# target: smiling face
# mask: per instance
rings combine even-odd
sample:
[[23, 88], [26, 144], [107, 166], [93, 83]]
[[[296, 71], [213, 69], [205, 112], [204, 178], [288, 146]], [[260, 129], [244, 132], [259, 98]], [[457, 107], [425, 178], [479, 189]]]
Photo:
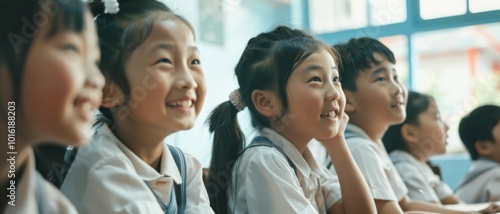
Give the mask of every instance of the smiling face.
[[351, 91], [347, 90], [346, 94], [350, 107], [348, 107], [348, 113], [350, 113], [351, 121], [360, 125], [359, 123], [368, 124], [381, 127], [390, 125], [402, 122], [406, 116], [405, 107], [406, 91], [404, 87], [399, 81], [393, 64], [388, 61], [378, 53], [374, 53], [374, 58], [380, 63], [377, 65], [373, 65], [368, 69], [360, 73], [356, 80], [356, 91]]
[[182, 21], [175, 19], [170, 19], [154, 23], [151, 33], [141, 45], [135, 49], [126, 62], [126, 74], [130, 87], [131, 97], [126, 105], [129, 111], [127, 116], [115, 115], [117, 125], [125, 124], [129, 127], [135, 127], [149, 130], [153, 130], [163, 136], [177, 131], [191, 128], [194, 124], [196, 118], [200, 112], [204, 101], [206, 90], [204, 74], [200, 64], [200, 55], [191, 29]]
[[328, 139], [333, 137], [338, 133], [340, 122], [340, 118], [344, 112], [345, 104], [345, 98], [339, 79], [339, 74], [331, 53], [324, 48], [321, 48], [309, 56], [298, 66], [294, 69], [287, 83], [287, 88], [288, 110], [284, 118], [288, 121], [283, 124], [281, 134], [288, 139], [294, 139], [308, 141], [313, 138]]
[[100, 104], [102, 90], [104, 79], [96, 64], [100, 58], [99, 46], [95, 28], [90, 12], [86, 11], [85, 16], [85, 27], [82, 32], [77, 32], [62, 30], [58, 32], [53, 36], [48, 36], [51, 25], [42, 26], [32, 44], [26, 59], [25, 67], [21, 90], [18, 123], [22, 128], [23, 137], [26, 137], [28, 141], [44, 141], [59, 142], [71, 145], [83, 142], [88, 136], [94, 117], [94, 111]]

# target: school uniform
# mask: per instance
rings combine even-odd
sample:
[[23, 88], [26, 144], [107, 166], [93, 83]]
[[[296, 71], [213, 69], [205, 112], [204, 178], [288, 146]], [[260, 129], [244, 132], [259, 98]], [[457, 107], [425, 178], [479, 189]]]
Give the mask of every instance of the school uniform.
[[456, 196], [458, 197], [466, 203], [479, 203], [495, 201], [500, 201], [500, 164], [492, 160], [486, 159], [479, 159], [474, 161], [471, 167], [462, 181], [458, 186], [456, 190]]
[[[107, 125], [103, 125], [93, 137], [91, 143], [80, 148], [76, 157], [61, 187], [62, 192], [74, 203], [77, 210], [82, 213], [165, 213], [160, 203], [169, 205], [171, 200], [175, 200], [175, 195], [171, 194], [174, 188], [174, 184], [182, 184], [182, 179], [168, 146], [164, 143], [163, 152], [160, 162], [160, 173], [143, 161], [122, 143], [111, 131]], [[208, 197], [202, 179], [202, 169], [200, 163], [189, 154], [185, 154], [187, 169], [187, 201], [185, 213], [214, 213], [210, 207]]]
[[432, 202], [441, 201], [448, 197], [453, 195], [453, 191], [451, 189], [445, 182], [441, 181], [440, 177], [434, 174], [431, 168], [426, 164], [419, 161], [406, 151], [397, 150], [390, 153], [390, 157], [392, 161], [408, 189], [408, 195], [410, 199], [414, 200]]
[[54, 214], [59, 213], [70, 214], [74, 214], [78, 213], [75, 208], [71, 203], [60, 191], [47, 181], [36, 171], [35, 164], [35, 157], [33, 151], [29, 149], [29, 155], [27, 163], [25, 167], [23, 177], [17, 182], [19, 182], [16, 186], [15, 203], [15, 207], [7, 204], [3, 213], [10, 214], [36, 214], [49, 213]]
[[[384, 145], [381, 141], [377, 142], [373, 142], [363, 130], [355, 125], [348, 123], [345, 132], [345, 136], [348, 147], [357, 165], [364, 177], [370, 189], [374, 199], [383, 200], [387, 200], [399, 202], [406, 195], [408, 191], [406, 187], [390, 159], [387, 153]], [[330, 164], [329, 169], [335, 174], [336, 174], [334, 166]]]
[[265, 127], [260, 134], [282, 150], [283, 154], [278, 149], [265, 146], [258, 146], [247, 149], [237, 160], [233, 167], [232, 178], [227, 192], [229, 213], [324, 213], [341, 199], [341, 195], [340, 186], [337, 178], [330, 173], [324, 167], [317, 164], [308, 148], [307, 147], [302, 155], [293, 144], [273, 130]]

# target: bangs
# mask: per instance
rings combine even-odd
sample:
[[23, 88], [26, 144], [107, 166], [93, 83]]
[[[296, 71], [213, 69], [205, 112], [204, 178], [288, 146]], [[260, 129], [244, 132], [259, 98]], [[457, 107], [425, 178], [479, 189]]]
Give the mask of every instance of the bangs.
[[52, 18], [52, 25], [49, 32], [47, 36], [49, 38], [53, 36], [57, 33], [61, 31], [69, 31], [78, 33], [82, 32], [85, 27], [85, 13], [86, 9], [82, 1], [78, 0], [51, 0], [42, 3], [45, 4], [54, 3], [53, 8], [56, 12]]

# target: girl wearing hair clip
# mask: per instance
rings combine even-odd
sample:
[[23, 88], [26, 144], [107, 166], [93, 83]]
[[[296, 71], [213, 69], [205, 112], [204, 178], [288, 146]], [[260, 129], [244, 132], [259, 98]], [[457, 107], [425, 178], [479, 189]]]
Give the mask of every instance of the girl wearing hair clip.
[[[207, 186], [212, 208], [218, 213], [376, 213], [376, 209], [366, 183], [347, 149], [343, 133], [348, 119], [344, 111], [345, 97], [340, 85], [334, 52], [327, 45], [320, 42], [303, 32], [285, 27], [279, 27], [270, 32], [263, 33], [250, 40], [235, 69], [240, 88], [231, 93], [229, 101], [220, 104], [211, 114], [209, 118], [210, 131], [214, 134], [212, 159]], [[317, 164], [306, 145], [315, 137], [327, 148], [339, 177], [334, 177], [327, 169]], [[244, 148], [245, 139], [237, 121], [237, 113], [247, 107], [250, 113], [253, 125], [260, 131], [260, 135], [254, 138], [248, 146]]]
[[61, 188], [65, 195], [73, 202], [80, 213], [213, 213], [209, 205], [208, 197], [202, 179], [202, 169], [200, 164], [194, 157], [162, 142], [167, 136], [177, 131], [190, 129], [194, 124], [204, 101], [206, 88], [204, 75], [200, 63], [200, 54], [196, 45], [193, 28], [185, 19], [173, 13], [163, 3], [152, 0], [128, 0], [111, 3], [94, 2], [91, 5], [95, 15], [99, 14], [95, 19], [98, 30], [102, 59], [99, 65], [106, 79], [101, 107], [102, 117], [97, 123], [96, 131], [89, 145], [80, 148]]
[[100, 102], [104, 79], [96, 64], [100, 58], [97, 35], [90, 11], [80, 0], [68, 0], [63, 3], [56, 0], [17, 0], [15, 1], [3, 1], [0, 6], [0, 135], [2, 140], [0, 178], [0, 187], [3, 193], [0, 199], [0, 213], [13, 214], [64, 213], [77, 213], [76, 209], [64, 195], [44, 179], [36, 170], [33, 146], [49, 141], [66, 146], [70, 145], [77, 146], [86, 141], [94, 118], [94, 112]]

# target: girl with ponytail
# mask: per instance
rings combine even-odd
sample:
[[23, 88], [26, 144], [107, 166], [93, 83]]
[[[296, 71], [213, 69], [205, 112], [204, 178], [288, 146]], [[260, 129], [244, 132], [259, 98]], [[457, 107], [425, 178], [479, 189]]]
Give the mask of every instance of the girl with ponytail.
[[[303, 32], [283, 26], [250, 39], [235, 69], [240, 88], [230, 94], [229, 100], [219, 105], [209, 116], [209, 129], [213, 134], [213, 150], [207, 186], [212, 208], [219, 213], [375, 213], [375, 207], [366, 183], [363, 178], [348, 151], [343, 133], [348, 119], [344, 112], [345, 97], [340, 84], [335, 54], [331, 48]], [[314, 138], [318, 139], [328, 150], [339, 176], [335, 177], [325, 168], [317, 164], [306, 145]], [[245, 138], [238, 125], [237, 113], [246, 108], [250, 111], [253, 126], [260, 131], [260, 135], [253, 139], [249, 146], [245, 148]]]

